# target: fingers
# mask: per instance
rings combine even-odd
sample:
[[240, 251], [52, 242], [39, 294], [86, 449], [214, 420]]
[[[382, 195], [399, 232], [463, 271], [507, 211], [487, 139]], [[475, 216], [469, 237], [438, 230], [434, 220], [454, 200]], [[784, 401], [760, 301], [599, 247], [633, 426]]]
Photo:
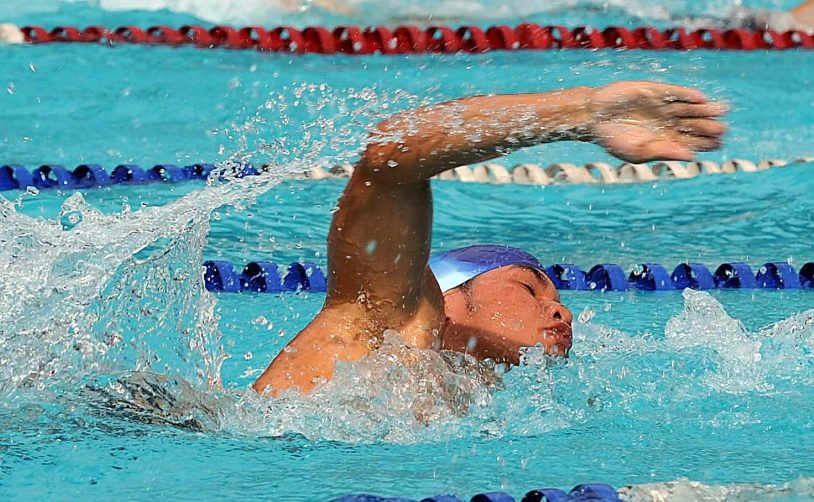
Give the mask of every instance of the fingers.
[[632, 156], [635, 162], [644, 162], [659, 159], [689, 161], [694, 160], [693, 152], [704, 152], [718, 149], [721, 145], [721, 140], [717, 137], [696, 136], [681, 134], [677, 134], [674, 139], [669, 139], [654, 141], [643, 145], [636, 154]]
[[643, 146], [639, 157], [635, 162], [641, 162], [658, 159], [675, 160], [692, 161], [694, 157], [692, 151], [687, 145], [680, 141], [661, 140], [649, 143]]
[[712, 151], [720, 148], [722, 142], [720, 137], [697, 136], [689, 135], [683, 135], [680, 141], [688, 148], [693, 151], [702, 152]]
[[720, 117], [725, 115], [728, 110], [727, 106], [721, 103], [711, 102], [707, 102], [699, 104], [678, 103], [670, 103], [661, 108], [661, 111], [667, 116], [682, 118], [699, 118]]
[[682, 133], [698, 136], [711, 137], [718, 137], [724, 134], [727, 130], [727, 126], [722, 122], [706, 118], [682, 118], [677, 121], [676, 130]]
[[669, 84], [650, 83], [650, 90], [661, 95], [662, 99], [666, 102], [700, 103], [704, 103], [709, 101], [703, 92], [693, 88]]

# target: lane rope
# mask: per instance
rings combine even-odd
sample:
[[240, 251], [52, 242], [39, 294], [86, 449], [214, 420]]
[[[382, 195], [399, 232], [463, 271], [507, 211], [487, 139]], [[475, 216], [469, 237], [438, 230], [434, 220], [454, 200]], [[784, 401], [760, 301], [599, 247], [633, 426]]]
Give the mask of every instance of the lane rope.
[[[720, 164], [710, 161], [702, 161], [687, 163], [671, 161], [642, 164], [624, 163], [617, 167], [601, 162], [593, 162], [580, 166], [569, 163], [555, 163], [545, 167], [535, 164], [520, 164], [510, 168], [494, 163], [458, 167], [438, 175], [433, 179], [480, 183], [535, 185], [588, 184], [611, 184], [645, 182], [669, 179], [687, 179], [702, 175], [756, 172], [790, 165], [814, 162], [814, 157], [805, 157], [790, 162], [782, 159], [766, 159], [757, 163], [744, 159], [729, 160]], [[97, 164], [82, 164], [71, 170], [56, 164], [43, 165], [31, 171], [19, 164], [0, 165], [0, 191], [35, 189], [83, 189], [105, 187], [118, 184], [177, 183], [206, 179], [210, 176], [217, 176], [222, 179], [228, 174], [238, 178], [255, 175], [272, 170], [274, 166], [264, 165], [257, 168], [250, 164], [243, 164], [237, 167], [217, 167], [213, 164], [197, 164], [186, 166], [171, 164], [159, 164], [146, 169], [132, 163], [119, 165], [109, 172]], [[346, 179], [353, 175], [354, 166], [345, 164], [328, 169], [317, 167], [300, 177], [311, 180]]]
[[[618, 265], [609, 263], [598, 264], [585, 271], [571, 263], [557, 263], [545, 268], [546, 272], [558, 290], [575, 291], [667, 291], [689, 289], [701, 290], [759, 289], [814, 290], [814, 262], [805, 263], [799, 272], [788, 262], [768, 262], [759, 267], [756, 273], [748, 264], [741, 262], [729, 262], [721, 264], [712, 272], [704, 264], [687, 262], [678, 264], [671, 272], [659, 263], [648, 262], [640, 264], [627, 273]], [[205, 288], [213, 292], [235, 293], [242, 292], [267, 293], [278, 293], [290, 291], [326, 292], [327, 280], [325, 274], [319, 266], [313, 263], [295, 263], [282, 267], [275, 263], [259, 261], [247, 263], [242, 269], [228, 261], [209, 261], [203, 263]]]
[[706, 28], [689, 31], [684, 28], [657, 29], [652, 27], [627, 28], [622, 26], [612, 26], [602, 29], [584, 25], [572, 29], [556, 25], [547, 26], [531, 23], [521, 23], [515, 27], [496, 25], [486, 28], [468, 25], [458, 27], [434, 26], [423, 29], [416, 26], [372, 27], [339, 26], [333, 29], [317, 26], [300, 29], [290, 26], [267, 28], [256, 26], [241, 27], [217, 26], [208, 29], [198, 25], [185, 25], [179, 28], [157, 25], [145, 29], [131, 25], [109, 29], [102, 26], [90, 26], [83, 29], [69, 26], [57, 26], [50, 30], [37, 26], [26, 26], [20, 29], [25, 41], [32, 44], [57, 43], [87, 43], [107, 45], [131, 44], [171, 46], [193, 46], [201, 48], [247, 49], [294, 54], [348, 54], [352, 55], [381, 54], [456, 53], [460, 52], [479, 53], [496, 50], [605, 49], [682, 50], [708, 49], [713, 50], [778, 50], [814, 48], [814, 35], [798, 30], [780, 32], [768, 29], [756, 30], [736, 29], [722, 30]]
[[[622, 502], [621, 498], [614, 488], [608, 485], [597, 483], [593, 484], [583, 484], [575, 487], [568, 493], [557, 489], [547, 488], [529, 491], [519, 502]], [[372, 495], [351, 495], [335, 499], [329, 502], [419, 502], [412, 499], [393, 497], [389, 498]], [[518, 502], [515, 498], [504, 492], [489, 492], [475, 495], [468, 502]], [[433, 497], [423, 498], [420, 502], [466, 502], [451, 495], [439, 495]]]
[[[687, 163], [675, 161], [665, 161], [648, 164], [624, 163], [616, 167], [604, 162], [591, 162], [580, 166], [570, 163], [562, 162], [543, 167], [537, 164], [519, 164], [509, 168], [497, 163], [490, 163], [473, 166], [461, 166], [444, 172], [433, 179], [467, 182], [498, 184], [548, 185], [563, 184], [610, 184], [644, 182], [667, 179], [689, 179], [700, 175], [721, 174], [730, 174], [740, 172], [754, 172], [797, 164], [814, 162], [814, 157], [805, 157], [790, 161], [779, 159], [764, 159], [757, 163], [744, 159], [727, 160], [720, 164], [712, 161], [700, 161]], [[314, 168], [305, 176], [314, 180], [350, 178], [355, 168], [349, 164], [343, 164], [327, 170], [319, 167]]]

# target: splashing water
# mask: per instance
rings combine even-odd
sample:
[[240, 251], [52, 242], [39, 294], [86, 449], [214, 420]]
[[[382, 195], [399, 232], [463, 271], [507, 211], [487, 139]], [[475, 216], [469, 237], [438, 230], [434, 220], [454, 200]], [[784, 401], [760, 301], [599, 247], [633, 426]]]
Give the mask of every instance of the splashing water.
[[[222, 356], [214, 311], [215, 298], [203, 289], [201, 266], [211, 212], [224, 204], [243, 210], [288, 175], [302, 172], [316, 165], [328, 165], [355, 153], [347, 144], [362, 145], [369, 125], [383, 113], [376, 108], [390, 98], [370, 90], [352, 91], [342, 98], [325, 86], [300, 86], [291, 91], [291, 95], [275, 94], [250, 119], [223, 132], [229, 140], [238, 143], [234, 159], [224, 164], [205, 188], [160, 207], [144, 207], [133, 212], [126, 203], [120, 214], [104, 214], [87, 203], [79, 192], [65, 199], [58, 219], [31, 218], [15, 210], [25, 197], [13, 202], [0, 198], [0, 271], [0, 398], [8, 406], [21, 388], [33, 388], [44, 393], [55, 381], [66, 384], [93, 374], [125, 370], [173, 372], [211, 389], [219, 388]], [[259, 176], [238, 179], [235, 175], [240, 164], [257, 157], [275, 165]], [[292, 124], [285, 116], [287, 106], [300, 106], [315, 110], [314, 121]], [[330, 111], [351, 117], [351, 125], [337, 127]], [[228, 182], [216, 183], [219, 173]], [[265, 138], [278, 138], [268, 144]]]
[[[595, 421], [609, 421], [609, 427], [664, 419], [660, 411], [666, 400], [701, 402], [725, 410], [731, 403], [777, 395], [794, 396], [793, 387], [814, 377], [810, 367], [802, 380], [799, 365], [810, 363], [812, 312], [804, 313], [755, 334], [747, 333], [708, 293], [685, 291], [685, 309], [668, 323], [664, 338], [636, 337], [598, 325], [578, 323], [575, 327], [574, 357], [568, 362], [547, 357], [541, 347], [528, 349], [521, 365], [508, 372], [499, 366], [478, 363], [467, 356], [406, 348], [396, 334], [386, 334], [383, 348], [353, 364], [339, 364], [332, 380], [306, 396], [290, 394], [274, 399], [248, 392], [211, 394], [191, 389], [185, 384], [153, 384], [172, 398], [161, 398], [173, 404], [147, 407], [140, 412], [179, 426], [193, 420], [194, 426], [212, 430], [228, 430], [239, 434], [279, 436], [295, 432], [309, 439], [409, 444], [444, 441], [460, 437], [528, 437]], [[685, 426], [729, 427], [762, 419], [759, 411], [716, 416], [713, 422], [688, 422]], [[151, 400], [144, 397], [145, 379], [155, 382], [156, 376], [120, 379], [127, 392], [118, 389], [125, 402]], [[742, 340], [755, 339], [744, 348]]]
[[726, 486], [709, 486], [698, 482], [686, 480], [664, 483], [658, 483], [634, 486], [622, 489], [620, 493], [623, 500], [628, 500], [632, 502], [658, 502], [669, 501], [698, 502], [751, 502], [781, 500], [787, 501], [794, 500], [809, 500], [814, 494], [814, 479], [801, 479], [796, 481], [779, 485], [739, 484], [734, 484]]

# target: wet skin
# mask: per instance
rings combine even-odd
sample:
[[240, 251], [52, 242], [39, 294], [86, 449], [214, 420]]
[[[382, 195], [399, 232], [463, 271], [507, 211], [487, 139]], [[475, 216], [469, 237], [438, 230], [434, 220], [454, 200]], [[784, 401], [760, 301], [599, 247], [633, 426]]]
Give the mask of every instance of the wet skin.
[[690, 88], [650, 82], [619, 82], [598, 88], [578, 88], [542, 93], [469, 97], [399, 113], [377, 126], [343, 193], [328, 236], [328, 285], [325, 304], [315, 319], [292, 340], [254, 384], [255, 390], [275, 395], [286, 388], [307, 392], [331, 378], [337, 361], [357, 361], [382, 346], [385, 331], [397, 331], [407, 346], [422, 349], [446, 348], [512, 364], [519, 363], [521, 348], [542, 344], [550, 355], [567, 355], [571, 345], [571, 315], [544, 274], [520, 267], [504, 267], [481, 275], [463, 286], [443, 294], [428, 264], [431, 246], [433, 204], [430, 178], [454, 167], [482, 162], [524, 147], [565, 140], [593, 142], [626, 162], [645, 162], [658, 159], [693, 160], [693, 152], [717, 149], [727, 128], [718, 118], [726, 114], [726, 106], [709, 101], [701, 92]]
[[510, 266], [493, 270], [476, 277], [463, 286], [451, 290], [444, 295], [446, 320], [442, 344], [442, 349], [468, 353], [479, 359], [491, 359], [499, 363], [519, 364], [521, 348], [542, 345], [549, 355], [567, 357], [572, 345], [572, 314], [560, 301], [559, 294], [551, 281], [543, 272], [522, 266]]

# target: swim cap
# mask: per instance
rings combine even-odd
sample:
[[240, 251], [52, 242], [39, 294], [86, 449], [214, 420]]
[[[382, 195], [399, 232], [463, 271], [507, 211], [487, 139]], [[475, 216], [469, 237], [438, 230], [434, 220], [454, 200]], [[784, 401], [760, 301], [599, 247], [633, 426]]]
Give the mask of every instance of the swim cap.
[[543, 271], [544, 267], [534, 256], [520, 249], [507, 246], [493, 245], [475, 245], [444, 252], [430, 258], [429, 264], [441, 288], [443, 293], [461, 285], [471, 279], [486, 272], [499, 268], [512, 265], [523, 265]]

